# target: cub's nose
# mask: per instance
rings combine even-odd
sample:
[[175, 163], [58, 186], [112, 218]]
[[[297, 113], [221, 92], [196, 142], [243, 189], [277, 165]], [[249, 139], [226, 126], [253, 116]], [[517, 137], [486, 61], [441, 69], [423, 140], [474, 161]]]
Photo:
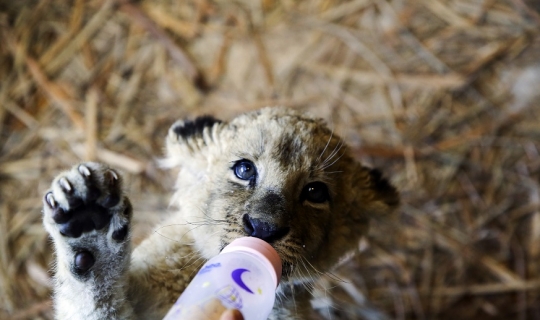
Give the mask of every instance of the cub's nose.
[[284, 237], [288, 233], [290, 228], [286, 227], [280, 227], [274, 224], [269, 223], [259, 219], [251, 218], [248, 214], [244, 214], [243, 219], [244, 229], [248, 235], [259, 238], [269, 243], [276, 241]]

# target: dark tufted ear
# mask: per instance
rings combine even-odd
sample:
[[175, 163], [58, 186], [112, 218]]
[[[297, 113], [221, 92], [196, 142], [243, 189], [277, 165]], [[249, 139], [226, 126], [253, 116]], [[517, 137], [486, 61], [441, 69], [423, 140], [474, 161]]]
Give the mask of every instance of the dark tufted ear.
[[369, 173], [370, 179], [369, 186], [372, 190], [374, 194], [375, 199], [387, 205], [389, 209], [393, 209], [399, 206], [400, 198], [398, 193], [395, 187], [391, 185], [388, 181], [378, 169], [369, 169]]
[[364, 213], [367, 218], [373, 218], [382, 217], [392, 213], [397, 209], [400, 203], [400, 197], [398, 192], [394, 186], [387, 180], [379, 170], [365, 167], [358, 164], [356, 175], [357, 178], [355, 182], [359, 188], [357, 196], [360, 201], [359, 205], [363, 206], [365, 211]]
[[194, 170], [200, 170], [206, 168], [209, 159], [212, 158], [212, 154], [221, 151], [220, 140], [220, 135], [224, 127], [226, 127], [226, 123], [211, 116], [207, 115], [190, 120], [180, 120], [176, 122], [170, 127], [166, 143], [167, 159], [161, 163], [167, 167], [182, 166]]
[[214, 116], [206, 115], [205, 116], [201, 116], [193, 120], [178, 121], [172, 125], [170, 130], [180, 137], [184, 139], [193, 138], [194, 136], [198, 136], [202, 137], [205, 128], [211, 128], [215, 124], [221, 124], [222, 121], [213, 117]]

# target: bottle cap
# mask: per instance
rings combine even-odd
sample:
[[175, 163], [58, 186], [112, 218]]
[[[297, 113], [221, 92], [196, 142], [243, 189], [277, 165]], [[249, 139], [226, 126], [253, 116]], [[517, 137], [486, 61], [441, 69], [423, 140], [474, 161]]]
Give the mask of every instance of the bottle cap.
[[281, 259], [275, 249], [269, 244], [263, 240], [253, 237], [243, 237], [241, 238], [237, 238], [224, 248], [221, 253], [224, 253], [238, 251], [245, 251], [260, 257], [262, 261], [270, 272], [277, 286], [279, 283], [281, 277], [282, 269]]

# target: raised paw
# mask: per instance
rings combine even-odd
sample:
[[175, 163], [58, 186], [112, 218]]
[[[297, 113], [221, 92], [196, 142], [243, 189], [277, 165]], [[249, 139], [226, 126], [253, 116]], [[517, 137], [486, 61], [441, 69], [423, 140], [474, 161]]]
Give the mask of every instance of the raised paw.
[[44, 205], [44, 225], [54, 241], [57, 251], [59, 262], [65, 262], [73, 274], [84, 274], [100, 260], [104, 263], [108, 260], [115, 260], [125, 255], [124, 251], [128, 250], [127, 246], [131, 213], [131, 206], [128, 199], [122, 195], [122, 180], [119, 174], [105, 165], [98, 163], [89, 162], [74, 166], [69, 170], [58, 175], [52, 182], [51, 190], [46, 193], [43, 199]]
[[56, 224], [59, 233], [67, 237], [78, 238], [83, 233], [102, 229], [110, 224], [112, 218], [116, 215], [120, 215], [115, 222], [119, 222], [118, 230], [114, 230], [112, 236], [118, 240], [124, 240], [126, 233], [130, 212], [124, 212], [127, 207], [121, 200], [121, 182], [120, 177], [116, 172], [101, 164], [93, 163], [86, 163], [75, 166], [69, 171], [62, 173], [53, 181], [52, 190], [46, 193], [44, 201], [46, 219], [50, 217], [51, 221], [47, 222]]

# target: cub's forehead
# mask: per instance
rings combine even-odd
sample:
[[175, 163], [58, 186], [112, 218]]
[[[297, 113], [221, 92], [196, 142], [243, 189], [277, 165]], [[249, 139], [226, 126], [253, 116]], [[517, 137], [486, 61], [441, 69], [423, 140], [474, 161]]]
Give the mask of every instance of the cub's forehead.
[[287, 109], [264, 109], [258, 112], [247, 114], [233, 120], [230, 124], [233, 131], [233, 142], [231, 151], [239, 157], [250, 158], [254, 160], [263, 159], [276, 161], [282, 166], [296, 166], [308, 167], [312, 169], [325, 160], [328, 155], [335, 151], [340, 143], [339, 137], [335, 136], [332, 131], [327, 128], [323, 120], [303, 115]]

